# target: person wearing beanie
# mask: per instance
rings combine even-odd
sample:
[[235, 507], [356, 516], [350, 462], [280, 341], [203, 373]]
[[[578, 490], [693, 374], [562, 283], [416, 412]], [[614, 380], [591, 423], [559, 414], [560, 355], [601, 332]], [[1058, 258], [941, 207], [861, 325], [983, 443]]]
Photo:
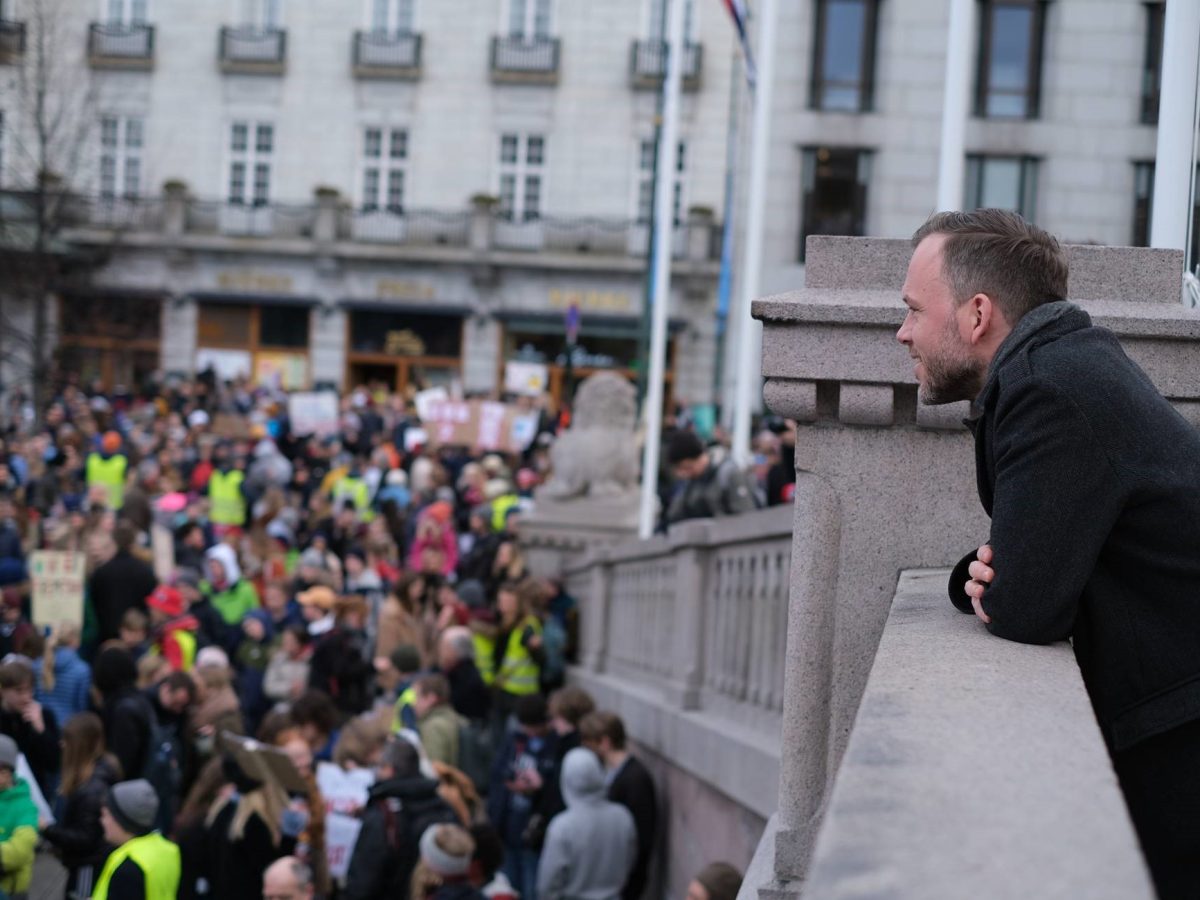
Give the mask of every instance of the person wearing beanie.
[[707, 866], [697, 874], [687, 888], [686, 900], [735, 900], [742, 884], [743, 876], [735, 867], [727, 863], [717, 862]]
[[175, 671], [190, 671], [194, 665], [198, 642], [197, 633], [200, 627], [199, 621], [190, 614], [182, 592], [175, 587], [160, 584], [145, 600], [151, 624], [151, 652], [163, 656]]
[[94, 452], [88, 455], [85, 466], [85, 477], [89, 494], [101, 502], [110, 510], [119, 511], [124, 503], [124, 492], [127, 476], [128, 458], [120, 452], [123, 442], [120, 433], [115, 431], [108, 431], [103, 435], [99, 452]]
[[16, 775], [19, 752], [16, 742], [8, 735], [0, 735], [0, 890], [10, 897], [27, 892], [31, 883], [37, 840], [38, 812], [31, 796], [29, 783]]
[[471, 883], [470, 869], [475, 848], [474, 841], [469, 832], [457, 825], [434, 825], [426, 829], [420, 838], [421, 864], [413, 880], [412, 900], [483, 900], [483, 895]]
[[736, 515], [756, 509], [759, 505], [753, 485], [731, 457], [717, 460], [693, 432], [680, 430], [671, 435], [667, 450], [667, 460], [681, 484], [667, 508], [665, 521], [668, 526], [690, 519]]
[[109, 791], [101, 811], [101, 822], [106, 840], [115, 847], [105, 863], [92, 894], [93, 900], [168, 900], [177, 896], [181, 874], [181, 858], [178, 846], [164, 838], [154, 827], [159, 809], [159, 800], [154, 788], [143, 778], [116, 784]]

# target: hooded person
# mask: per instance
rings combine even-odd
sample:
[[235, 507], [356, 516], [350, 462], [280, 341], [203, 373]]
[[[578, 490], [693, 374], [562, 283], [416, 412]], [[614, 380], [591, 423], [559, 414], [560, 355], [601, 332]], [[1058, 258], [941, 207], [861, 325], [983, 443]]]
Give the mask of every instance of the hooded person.
[[241, 577], [241, 571], [234, 548], [222, 543], [210, 548], [205, 555], [209, 578], [201, 585], [203, 591], [227, 625], [237, 626], [248, 612], [259, 607], [259, 598], [254, 585]]
[[597, 756], [587, 748], [575, 748], [564, 758], [560, 782], [568, 809], [550, 821], [538, 870], [537, 895], [540, 900], [618, 900], [637, 855], [637, 836], [632, 815], [627, 809], [605, 798], [606, 786], [604, 772]]
[[31, 881], [37, 841], [38, 811], [31, 796], [29, 784], [16, 774], [19, 753], [16, 742], [8, 735], [0, 735], [0, 891], [9, 896], [27, 893]]
[[158, 815], [159, 799], [154, 789], [144, 778], [115, 784], [109, 791], [101, 813], [101, 823], [106, 839], [114, 848], [104, 865], [92, 894], [93, 900], [131, 900], [138, 897], [147, 900], [163, 900], [177, 896], [181, 873], [181, 859], [179, 847], [165, 838], [153, 828]]
[[197, 633], [200, 627], [199, 621], [189, 613], [184, 596], [178, 588], [167, 585], [160, 585], [144, 600], [149, 611], [152, 628], [152, 651], [163, 656], [175, 671], [190, 671], [194, 664], [198, 645]]

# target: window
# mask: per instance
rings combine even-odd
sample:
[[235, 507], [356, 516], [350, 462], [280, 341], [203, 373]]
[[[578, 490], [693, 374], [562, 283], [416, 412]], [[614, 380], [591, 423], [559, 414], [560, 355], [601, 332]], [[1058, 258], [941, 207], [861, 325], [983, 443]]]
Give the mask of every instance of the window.
[[243, 24], [249, 28], [266, 30], [282, 28], [282, 6], [283, 0], [241, 0]]
[[531, 42], [538, 39], [545, 39], [551, 36], [550, 20], [551, 0], [509, 0], [509, 36]]
[[371, 30], [383, 34], [409, 34], [415, 31], [415, 0], [371, 0]]
[[135, 198], [139, 195], [142, 176], [143, 123], [141, 119], [128, 117], [106, 116], [100, 120], [100, 179], [99, 192], [102, 197], [110, 199], [117, 197]]
[[108, 24], [129, 26], [146, 24], [148, 20], [148, 0], [106, 0], [105, 7]]
[[966, 208], [1000, 208], [1014, 211], [1031, 221], [1035, 219], [1037, 160], [1029, 156], [1017, 157], [967, 155]]
[[1134, 210], [1131, 246], [1140, 247], [1149, 246], [1155, 166], [1153, 161], [1134, 162]]
[[270, 196], [271, 166], [274, 139], [273, 125], [262, 123], [233, 122], [230, 132], [230, 158], [228, 180], [228, 203], [236, 205], [266, 206], [269, 202]]
[[983, 0], [981, 11], [979, 61], [975, 107], [975, 115], [983, 117], [1008, 118], [1036, 118], [1039, 110], [1042, 44], [1045, 0]]
[[811, 108], [832, 111], [860, 112], [872, 109], [873, 97], [877, 12], [877, 0], [818, 0], [816, 7], [815, 45], [813, 55], [810, 102]]
[[1144, 124], [1157, 124], [1160, 94], [1165, 11], [1165, 2], [1150, 2], [1146, 4], [1147, 21], [1146, 38], [1142, 76], [1140, 121]]
[[364, 130], [361, 209], [368, 212], [384, 209], [391, 213], [402, 214], [404, 208], [405, 180], [408, 144], [407, 130], [370, 127]]
[[[651, 221], [654, 198], [654, 173], [656, 158], [656, 142], [652, 139], [641, 141], [639, 147], [638, 186], [636, 217], [639, 224], [647, 224]], [[686, 159], [686, 143], [679, 142], [673, 197], [673, 221], [676, 228], [682, 224], [685, 197]]]
[[804, 150], [803, 170], [802, 225], [799, 258], [804, 261], [807, 236], [814, 235], [862, 236], [865, 232], [866, 205], [871, 163], [871, 150], [854, 148], [811, 147]]
[[543, 202], [543, 174], [545, 158], [545, 137], [537, 135], [503, 134], [500, 143], [499, 212], [501, 217], [510, 221], [534, 221], [540, 219]]
[[[665, 41], [666, 17], [666, 0], [650, 0], [648, 11], [649, 17], [647, 34], [650, 41], [661, 42]], [[684, 28], [685, 42], [690, 43], [695, 42], [697, 35], [695, 0], [685, 0], [685, 24]]]

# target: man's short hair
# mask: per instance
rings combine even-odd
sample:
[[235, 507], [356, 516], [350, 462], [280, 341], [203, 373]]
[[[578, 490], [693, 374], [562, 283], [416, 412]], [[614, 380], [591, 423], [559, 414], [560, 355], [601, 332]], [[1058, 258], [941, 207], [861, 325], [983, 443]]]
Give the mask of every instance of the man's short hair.
[[15, 660], [0, 666], [0, 689], [12, 689], [26, 687], [33, 687], [35, 683], [35, 677], [32, 667], [26, 663]]
[[149, 621], [147, 615], [139, 609], [131, 608], [124, 613], [120, 624], [120, 628], [128, 630], [147, 631], [149, 627]]
[[626, 734], [624, 725], [619, 716], [610, 711], [598, 711], [587, 714], [580, 722], [579, 727], [581, 739], [588, 742], [597, 741], [603, 738], [608, 738], [613, 749], [618, 750], [624, 749], [626, 744]]
[[437, 673], [432, 673], [423, 676], [415, 682], [415, 690], [420, 695], [432, 695], [440, 702], [447, 702], [450, 698], [450, 684], [444, 675]]
[[195, 681], [189, 673], [181, 671], [173, 671], [160, 682], [160, 686], [167, 688], [171, 692], [182, 690], [187, 692], [189, 705], [193, 704], [197, 697], [197, 689]]
[[943, 248], [942, 275], [953, 294], [956, 304], [962, 304], [978, 293], [987, 294], [997, 306], [1009, 325], [1013, 326], [1032, 309], [1044, 303], [1066, 299], [1068, 288], [1068, 262], [1065, 252], [1053, 236], [1011, 211], [985, 208], [966, 212], [951, 211], [935, 213], [914, 234], [912, 240], [914, 248], [927, 237], [938, 234], [947, 236]]
[[549, 709], [552, 716], [558, 716], [568, 723], [577, 728], [584, 717], [595, 710], [595, 703], [591, 695], [576, 685], [568, 685], [551, 694], [549, 700]]
[[416, 775], [420, 770], [420, 756], [413, 744], [402, 738], [392, 738], [384, 746], [379, 764], [393, 768], [396, 777], [410, 777]]
[[671, 437], [668, 445], [667, 458], [670, 465], [675, 466], [682, 462], [697, 459], [703, 455], [706, 451], [705, 445], [694, 432], [686, 430], [675, 431]]
[[463, 626], [453, 626], [443, 633], [442, 639], [453, 651], [458, 660], [473, 660], [475, 656], [474, 645], [471, 631]]
[[336, 707], [331, 698], [324, 692], [316, 689], [309, 689], [293, 702], [291, 709], [291, 716], [294, 723], [299, 726], [312, 725], [322, 734], [331, 734], [337, 729], [339, 722], [339, 715]]

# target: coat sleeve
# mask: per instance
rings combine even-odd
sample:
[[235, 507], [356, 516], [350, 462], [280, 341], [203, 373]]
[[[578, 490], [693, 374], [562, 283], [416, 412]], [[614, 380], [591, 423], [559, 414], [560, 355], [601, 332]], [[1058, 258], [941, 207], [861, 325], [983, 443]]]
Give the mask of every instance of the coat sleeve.
[[369, 900], [380, 895], [383, 881], [383, 866], [391, 857], [386, 846], [382, 815], [376, 809], [368, 809], [364, 815], [362, 827], [353, 849], [347, 875], [346, 885], [342, 895], [343, 900]]
[[14, 873], [33, 865], [35, 849], [39, 837], [36, 829], [27, 825], [22, 825], [14, 830], [6, 841], [0, 844], [0, 865], [5, 873]]
[[995, 481], [990, 542], [993, 549], [995, 577], [982, 596], [982, 607], [992, 620], [988, 628], [995, 635], [1019, 642], [1041, 644], [1066, 639], [1073, 629], [1081, 595], [1125, 502], [1117, 474], [1103, 451], [1104, 444], [1075, 403], [1058, 388], [1031, 377], [1011, 389], [996, 410], [994, 445]]
[[44, 829], [41, 834], [49, 843], [71, 855], [82, 855], [100, 846], [103, 839], [103, 831], [101, 823], [101, 808], [103, 801], [103, 791], [86, 788], [79, 791], [70, 816]]

